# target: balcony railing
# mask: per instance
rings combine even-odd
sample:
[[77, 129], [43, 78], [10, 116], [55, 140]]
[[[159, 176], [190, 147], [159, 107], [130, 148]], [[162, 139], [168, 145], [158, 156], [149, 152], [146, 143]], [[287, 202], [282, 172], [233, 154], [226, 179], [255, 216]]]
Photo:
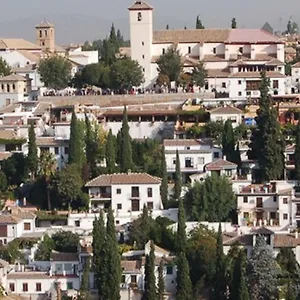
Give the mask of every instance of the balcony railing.
[[137, 192], [131, 194], [131, 198], [140, 198], [140, 194]]
[[95, 194], [90, 194], [90, 198], [98, 198], [102, 199], [111, 198], [111, 193], [97, 193]]

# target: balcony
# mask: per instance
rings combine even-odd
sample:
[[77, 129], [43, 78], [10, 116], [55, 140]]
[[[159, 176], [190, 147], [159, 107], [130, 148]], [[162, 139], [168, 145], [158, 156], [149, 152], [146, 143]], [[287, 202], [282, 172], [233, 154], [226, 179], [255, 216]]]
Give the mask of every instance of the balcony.
[[90, 193], [90, 199], [111, 199], [111, 193], [95, 193], [97, 194], [92, 193], [91, 195]]
[[134, 199], [140, 199], [140, 194], [138, 193], [131, 193], [131, 197], [129, 198]]

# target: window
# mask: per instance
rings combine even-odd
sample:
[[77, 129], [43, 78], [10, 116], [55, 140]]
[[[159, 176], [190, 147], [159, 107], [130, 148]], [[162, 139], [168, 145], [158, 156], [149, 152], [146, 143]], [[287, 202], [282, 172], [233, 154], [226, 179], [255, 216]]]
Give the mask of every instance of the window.
[[145, 55], [142, 55], [142, 58], [145, 59]]
[[249, 91], [247, 91], [246, 94], [247, 96], [251, 96], [251, 92]]
[[214, 152], [213, 155], [214, 159], [219, 158], [220, 157], [220, 153], [218, 152]]
[[49, 152], [50, 148], [48, 147], [40, 147], [40, 150], [42, 153]]
[[288, 204], [288, 198], [283, 198], [283, 204]]
[[48, 33], [46, 29], [45, 31], [45, 37], [49, 36], [48, 35]]
[[239, 49], [239, 53], [242, 54], [243, 54], [243, 47], [240, 47]]
[[135, 275], [131, 275], [131, 283], [137, 283], [137, 276]]
[[244, 212], [243, 215], [244, 219], [250, 218], [249, 217], [249, 212]]
[[173, 273], [173, 267], [171, 266], [167, 266], [166, 269], [166, 274], [168, 275], [172, 275]]
[[246, 82], [246, 90], [259, 90], [260, 82], [261, 81], [255, 81], [249, 80], [247, 81]]
[[7, 84], [7, 91], [9, 94], [10, 90], [10, 86], [11, 85]]
[[162, 54], [165, 54], [165, 48], [162, 49]]
[[140, 12], [138, 12], [137, 17], [138, 22], [142, 21], [142, 13]]
[[248, 198], [249, 197], [245, 196], [243, 198], [243, 203], [248, 203]]
[[147, 190], [147, 194], [149, 198], [152, 198], [153, 197], [153, 193], [152, 188], [148, 188]]
[[12, 87], [13, 90], [15, 90], [15, 84], [13, 84]]
[[188, 50], [188, 54], [191, 54], [191, 47], [189, 45]]
[[270, 212], [270, 219], [274, 219], [272, 220], [276, 219], [276, 212]]
[[55, 272], [57, 273], [61, 273], [62, 271], [62, 264], [58, 263], [59, 264], [55, 264]]
[[283, 219], [286, 220], [288, 219], [288, 214], [286, 213], [283, 214]]
[[226, 82], [222, 82], [222, 88], [226, 88]]
[[6, 245], [7, 243], [7, 239], [3, 239], [3, 244]]
[[216, 48], [214, 46], [213, 51], [213, 53], [216, 54]]
[[189, 158], [185, 158], [185, 168], [193, 168], [194, 167], [193, 162], [193, 158], [187, 157]]
[[28, 292], [28, 284], [27, 283], [23, 283], [23, 292]]
[[125, 275], [122, 275], [121, 282], [121, 283], [125, 283]]
[[73, 289], [73, 282], [67, 282], [67, 290], [69, 290]]
[[[119, 225], [120, 223], [120, 221], [118, 220], [116, 220], [116, 225]], [[121, 232], [121, 234], [122, 234], [122, 233]]]
[[58, 155], [59, 153], [59, 149], [60, 148], [56, 147], [53, 149], [55, 150], [55, 154]]
[[144, 42], [142, 42], [142, 46], [144, 46]]
[[147, 202], [147, 208], [151, 210], [153, 210], [153, 202]]
[[259, 197], [257, 198], [256, 199], [256, 207], [261, 208], [263, 207], [263, 198]]
[[139, 200], [131, 200], [131, 211], [140, 211], [140, 205]]
[[121, 189], [119, 188], [117, 188], [116, 192], [117, 194], [121, 194]]
[[120, 210], [122, 209], [122, 204], [118, 203], [117, 205], [117, 209]]
[[282, 67], [278, 67], [278, 71], [281, 72], [282, 71]]
[[64, 271], [69, 272], [71, 272], [73, 269], [73, 265], [70, 263], [65, 263], [64, 266]]
[[198, 164], [205, 164], [205, 159], [202, 157], [198, 157]]
[[232, 170], [225, 170], [225, 175], [228, 176], [232, 176]]
[[177, 164], [176, 163], [176, 158], [173, 158], [173, 165]]
[[75, 226], [78, 227], [80, 227], [80, 220], [76, 220], [75, 222]]
[[41, 44], [41, 46], [45, 46], [45, 42], [42, 41]]
[[64, 150], [65, 155], [68, 155], [69, 153], [69, 147], [65, 147]]
[[240, 90], [238, 93], [238, 96], [242, 96], [242, 92]]
[[273, 80], [273, 87], [274, 89], [278, 89], [279, 87], [279, 81], [277, 80]]
[[273, 202], [277, 202], [277, 197], [275, 195], [273, 198]]
[[15, 287], [14, 283], [10, 283], [9, 286], [10, 291], [13, 292], [15, 291]]
[[242, 83], [242, 81], [240, 80], [238, 80], [238, 84], [241, 85]]
[[24, 230], [31, 230], [31, 224], [29, 223], [24, 223]]
[[37, 292], [41, 292], [42, 288], [41, 287], [41, 283], [36, 283], [36, 290]]
[[42, 30], [40, 30], [39, 32], [39, 36], [41, 39], [42, 35]]
[[139, 196], [139, 187], [137, 187], [133, 186], [132, 188], [131, 186], [131, 197], [134, 198], [139, 198], [140, 194]]
[[142, 72], [145, 72], [145, 68], [141, 69], [144, 71]]

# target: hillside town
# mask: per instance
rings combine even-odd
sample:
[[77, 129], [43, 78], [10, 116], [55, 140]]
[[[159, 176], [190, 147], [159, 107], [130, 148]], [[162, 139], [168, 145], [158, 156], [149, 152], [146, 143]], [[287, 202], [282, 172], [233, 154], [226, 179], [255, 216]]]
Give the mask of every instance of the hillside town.
[[61, 300], [71, 299], [84, 300], [185, 300], [200, 299], [223, 300], [300, 299], [300, 37], [297, 23], [290, 20], [285, 31], [277, 32], [268, 22], [260, 29], [239, 28], [238, 20], [233, 18], [229, 29], [206, 28], [198, 15], [195, 28], [154, 30], [155, 8], [143, 1], [136, 1], [128, 8], [130, 40], [126, 40], [113, 23], [106, 38], [76, 45], [58, 46], [55, 39], [55, 25], [46, 19], [32, 29], [35, 43], [19, 38], [0, 38], [0, 299]]

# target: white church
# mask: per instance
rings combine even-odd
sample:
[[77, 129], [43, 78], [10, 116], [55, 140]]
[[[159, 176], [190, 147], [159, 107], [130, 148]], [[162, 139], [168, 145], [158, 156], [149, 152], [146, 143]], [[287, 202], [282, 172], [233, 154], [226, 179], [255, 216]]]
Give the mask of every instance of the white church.
[[155, 85], [158, 74], [156, 61], [169, 47], [176, 46], [182, 56], [182, 60], [184, 67], [184, 72], [190, 72], [201, 60], [208, 72], [208, 77], [204, 89], [206, 91], [216, 91], [220, 93], [228, 93], [230, 98], [243, 99], [251, 97], [255, 98], [259, 96], [260, 71], [265, 69], [270, 80], [271, 94], [285, 94], [284, 43], [277, 37], [261, 29], [205, 29], [165, 30], [153, 31], [153, 8], [145, 2], [137, 1], [129, 8], [130, 21], [131, 58], [141, 65], [145, 76], [144, 89], [151, 88]]

